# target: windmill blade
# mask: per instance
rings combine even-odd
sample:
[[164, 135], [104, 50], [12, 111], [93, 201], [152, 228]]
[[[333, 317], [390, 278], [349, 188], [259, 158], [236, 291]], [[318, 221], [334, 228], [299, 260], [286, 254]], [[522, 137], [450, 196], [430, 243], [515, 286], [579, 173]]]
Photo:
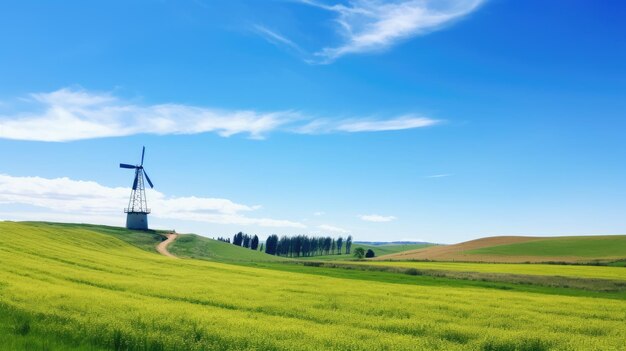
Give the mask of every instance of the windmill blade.
[[120, 168], [135, 169], [136, 167], [137, 166], [126, 164], [121, 163], [120, 166]]
[[134, 180], [132, 189], [135, 190], [137, 189], [139, 173], [137, 171], [134, 179]]
[[145, 171], [145, 168], [144, 170], [144, 174], [146, 178], [146, 179], [149, 184], [151, 188], [154, 188], [153, 184]]
[[144, 161], [145, 149], [145, 145], [142, 150], [142, 152], [141, 165], [143, 165]]

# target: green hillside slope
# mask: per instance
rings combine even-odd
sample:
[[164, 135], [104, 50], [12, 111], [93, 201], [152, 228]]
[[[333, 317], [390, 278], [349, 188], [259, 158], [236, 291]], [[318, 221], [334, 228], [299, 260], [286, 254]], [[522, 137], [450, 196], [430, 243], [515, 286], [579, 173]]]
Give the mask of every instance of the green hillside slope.
[[[482, 287], [481, 282], [466, 286], [433, 278], [395, 274], [394, 280], [404, 280], [402, 284], [388, 283], [383, 273], [365, 278], [367, 272], [342, 271], [352, 277], [346, 279], [324, 273], [316, 275], [189, 259], [173, 259], [143, 250], [117, 238], [87, 228], [38, 224], [0, 222], [0, 348], [11, 350], [267, 350], [549, 350], [621, 349], [626, 335], [624, 324], [626, 306], [623, 300], [595, 297], [558, 295], [558, 290], [550, 294], [524, 292]], [[275, 266], [312, 270], [317, 268], [268, 263]]]
[[428, 247], [433, 246], [432, 244], [391, 244], [375, 245], [371, 245], [355, 243], [352, 248], [362, 247], [366, 250], [371, 249], [375, 252], [376, 256], [380, 256], [390, 254], [402, 252], [404, 251], [420, 249]]
[[187, 234], [178, 236], [178, 239], [171, 244], [168, 249], [171, 253], [179, 257], [184, 257], [213, 260], [225, 262], [256, 262], [279, 261], [288, 260], [285, 258], [269, 255], [259, 251], [252, 250], [227, 243], [192, 234]]
[[619, 259], [626, 258], [626, 235], [615, 235], [611, 236], [604, 236], [558, 237], [518, 243], [488, 247], [467, 251], [468, 254], [485, 255], [533, 256], [562, 257], [575, 257], [605, 259], [610, 258]]
[[57, 230], [62, 231], [68, 229], [72, 229], [87, 230], [111, 236], [150, 252], [156, 252], [155, 246], [164, 239], [163, 235], [169, 231], [159, 230], [141, 231], [131, 230], [121, 227], [117, 227], [101, 225], [67, 223], [45, 222], [21, 222], [35, 228], [40, 228], [47, 231], [52, 230]]
[[[367, 251], [369, 249], [373, 250], [376, 256], [376, 257], [411, 250], [419, 249], [428, 247], [433, 245], [427, 244], [394, 244], [374, 245], [355, 243], [352, 246], [352, 252], [356, 248], [360, 247]], [[353, 260], [356, 258], [351, 254], [343, 254], [339, 255], [327, 255], [307, 257], [300, 257], [296, 259], [301, 260], [321, 260], [325, 261], [330, 260], [334, 261], [343, 260]], [[345, 252], [345, 248], [341, 251]]]
[[[254, 262], [281, 261], [286, 259], [269, 255], [241, 247], [204, 237], [192, 234], [181, 234], [176, 241], [169, 246], [168, 250], [175, 255], [184, 258], [191, 258], [204, 259], [228, 262]], [[111, 236], [150, 252], [156, 252], [155, 246], [166, 238], [162, 235], [170, 232], [163, 230], [139, 231], [118, 227], [100, 225], [84, 224], [41, 222], [22, 222], [36, 228], [51, 230], [78, 229], [87, 230]]]

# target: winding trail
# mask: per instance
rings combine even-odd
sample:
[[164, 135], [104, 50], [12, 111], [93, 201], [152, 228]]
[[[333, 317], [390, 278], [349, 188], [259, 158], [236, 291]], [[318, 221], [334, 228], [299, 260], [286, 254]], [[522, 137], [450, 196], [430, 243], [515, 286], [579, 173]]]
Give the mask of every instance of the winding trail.
[[179, 258], [167, 251], [167, 248], [171, 243], [175, 241], [178, 236], [178, 234], [174, 233], [170, 233], [165, 235], [167, 239], [158, 244], [156, 248], [159, 253], [165, 256], [171, 257], [174, 258]]

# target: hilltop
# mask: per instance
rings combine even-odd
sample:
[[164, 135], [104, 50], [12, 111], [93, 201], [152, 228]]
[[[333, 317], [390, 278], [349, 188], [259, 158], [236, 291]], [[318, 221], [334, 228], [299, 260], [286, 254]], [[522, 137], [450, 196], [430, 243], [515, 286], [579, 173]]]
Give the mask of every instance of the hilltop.
[[380, 260], [422, 260], [445, 261], [490, 262], [500, 262], [517, 263], [530, 262], [534, 263], [545, 262], [587, 263], [592, 262], [607, 262], [621, 260], [626, 258], [626, 235], [609, 235], [605, 236], [574, 236], [552, 237], [504, 236], [482, 238], [452, 245], [436, 246], [386, 255], [376, 258]]

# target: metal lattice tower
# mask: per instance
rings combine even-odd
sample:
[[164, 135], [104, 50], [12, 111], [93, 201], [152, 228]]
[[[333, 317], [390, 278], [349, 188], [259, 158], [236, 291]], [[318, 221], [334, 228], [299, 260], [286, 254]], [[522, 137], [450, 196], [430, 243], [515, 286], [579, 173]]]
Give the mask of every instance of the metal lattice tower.
[[145, 153], [145, 146], [142, 150], [141, 163], [138, 165], [120, 164], [120, 168], [132, 169], [136, 170], [131, 193], [129, 200], [128, 208], [125, 208], [124, 211], [127, 215], [127, 220], [126, 227], [129, 229], [133, 229], [148, 230], [148, 224], [147, 215], [151, 212], [147, 205], [144, 181], [144, 177], [151, 188], [153, 188], [153, 184], [145, 171], [143, 165]]
[[136, 185], [133, 183], [133, 189], [130, 196], [129, 201], [128, 207], [123, 211], [126, 213], [142, 213], [149, 214], [150, 210], [147, 206], [147, 202], [146, 198], [144, 182], [144, 173], [143, 169], [138, 168], [135, 172]]

